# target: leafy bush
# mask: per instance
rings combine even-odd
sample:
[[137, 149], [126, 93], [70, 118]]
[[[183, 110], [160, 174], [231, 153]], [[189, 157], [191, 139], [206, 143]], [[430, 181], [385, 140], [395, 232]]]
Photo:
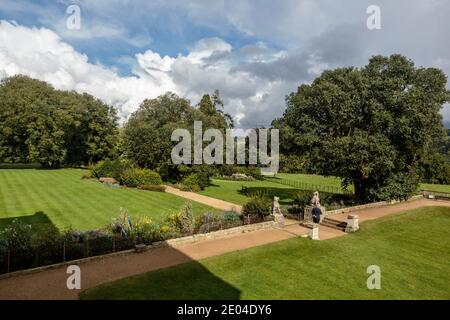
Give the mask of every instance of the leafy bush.
[[195, 222], [196, 227], [195, 228], [198, 233], [207, 233], [220, 230], [239, 226], [243, 225], [242, 216], [238, 213], [234, 211], [227, 211], [219, 214], [215, 214], [210, 212], [204, 214], [198, 217]]
[[368, 199], [372, 201], [402, 200], [406, 200], [414, 194], [417, 189], [418, 181], [418, 176], [412, 171], [410, 172], [402, 173], [398, 173], [387, 179], [383, 185], [379, 186], [374, 186], [368, 190]]
[[81, 236], [81, 232], [76, 231], [69, 229], [62, 233], [61, 237], [64, 245], [64, 260], [69, 261], [84, 258], [86, 253], [85, 245]]
[[[327, 210], [332, 210], [355, 204], [355, 200], [353, 196], [349, 195], [328, 193], [326, 192], [320, 192], [320, 202], [322, 206], [326, 207]], [[313, 195], [313, 191], [308, 191], [298, 191], [293, 197], [293, 205], [290, 209], [292, 214], [294, 209], [297, 213], [301, 213], [306, 205], [309, 205]]]
[[158, 173], [148, 169], [144, 169], [133, 167], [134, 168], [129, 168], [123, 171], [121, 175], [121, 180], [123, 184], [129, 187], [136, 187], [142, 185], [159, 185], [163, 183], [160, 176]]
[[142, 185], [138, 186], [138, 189], [149, 191], [161, 192], [165, 192], [165, 186], [163, 185]]
[[426, 157], [420, 162], [418, 171], [422, 178], [422, 182], [440, 184], [450, 184], [450, 165], [449, 158], [435, 151], [431, 151], [423, 157]]
[[242, 216], [238, 213], [234, 211], [226, 211], [221, 214], [221, 219], [223, 223], [222, 228], [229, 228], [238, 226], [242, 225]]
[[199, 176], [195, 173], [191, 173], [183, 179], [181, 183], [183, 187], [184, 190], [188, 191], [192, 191], [197, 192], [201, 190], [201, 188], [199, 184]]
[[31, 245], [35, 256], [34, 263], [35, 266], [45, 265], [54, 263], [61, 262], [63, 258], [63, 244], [60, 232], [56, 227], [50, 224], [47, 224], [41, 227], [40, 227], [38, 232], [34, 232], [31, 239]]
[[123, 236], [127, 236], [131, 233], [132, 225], [131, 217], [128, 214], [127, 210], [120, 208], [120, 212], [118, 216], [115, 218], [113, 218], [111, 224], [108, 225], [107, 228], [108, 231], [113, 234], [117, 234]]
[[210, 183], [210, 178], [216, 174], [216, 170], [212, 167], [207, 165], [195, 165], [191, 166], [181, 165], [177, 167], [181, 178], [181, 184], [184, 185], [184, 189], [188, 191], [197, 191], [204, 190]]
[[190, 202], [186, 202], [185, 204], [179, 212], [171, 215], [167, 219], [167, 221], [172, 228], [182, 234], [190, 234], [194, 233], [195, 227], [195, 222], [193, 214], [192, 205]]
[[119, 159], [111, 160], [107, 159], [97, 163], [96, 165], [90, 168], [93, 177], [98, 178], [105, 177], [109, 177], [113, 178], [118, 181], [121, 181], [121, 176], [124, 171], [128, 169], [132, 168], [132, 164], [130, 162]]
[[241, 166], [238, 166], [234, 167], [234, 173], [244, 174], [258, 180], [262, 180], [263, 178], [262, 174], [261, 173], [261, 168], [257, 167], [250, 166], [248, 167]]
[[285, 173], [307, 173], [309, 168], [308, 167], [308, 158], [305, 156], [291, 155], [285, 154], [281, 154], [280, 157], [279, 162], [280, 170], [278, 171]]
[[32, 266], [34, 256], [31, 243], [32, 233], [31, 225], [26, 224], [15, 218], [10, 225], [0, 231], [0, 241], [2, 249], [4, 255], [2, 260], [6, 260], [8, 252], [10, 252], [10, 271], [18, 270]]
[[160, 226], [152, 221], [149, 217], [138, 217], [132, 225], [132, 228], [130, 234], [130, 238], [133, 239], [133, 242], [138, 244], [139, 243], [151, 244], [155, 240], [155, 236], [159, 231]]
[[180, 212], [179, 218], [180, 224], [180, 229], [181, 233], [186, 234], [192, 234], [194, 231], [194, 219], [192, 207], [192, 203], [191, 202], [187, 202], [183, 207]]
[[271, 214], [272, 204], [271, 200], [269, 198], [261, 196], [256, 196], [251, 199], [251, 200], [244, 204], [243, 209], [243, 214], [248, 215], [255, 214], [260, 216], [263, 217]]
[[107, 233], [103, 231], [99, 230], [94, 230], [90, 231], [86, 231], [81, 234], [81, 239], [84, 243], [85, 251], [85, 257], [100, 255], [112, 252], [113, 248], [113, 238]]
[[[303, 208], [307, 205], [309, 205], [312, 197], [312, 192], [310, 191], [299, 191], [294, 195], [293, 202], [294, 205], [300, 207], [298, 208]], [[321, 203], [324, 203], [324, 193], [320, 193], [320, 197]]]

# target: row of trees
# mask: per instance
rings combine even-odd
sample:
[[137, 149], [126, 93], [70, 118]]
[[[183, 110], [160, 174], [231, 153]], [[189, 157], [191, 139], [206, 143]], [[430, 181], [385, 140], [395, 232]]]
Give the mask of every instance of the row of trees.
[[[440, 69], [416, 67], [412, 61], [400, 55], [393, 55], [389, 57], [375, 56], [362, 68], [341, 68], [326, 71], [310, 84], [302, 84], [297, 91], [286, 97], [286, 109], [282, 117], [273, 121], [272, 126], [280, 130], [281, 163], [292, 170], [307, 167], [309, 172], [342, 177], [345, 184], [353, 184], [358, 198], [363, 201], [408, 197], [415, 189], [422, 178], [432, 182], [450, 182], [450, 170], [448, 154], [450, 142], [442, 123], [440, 111], [444, 103], [450, 101], [450, 95], [446, 88], [446, 76]], [[204, 129], [215, 128], [224, 131], [233, 126], [231, 117], [223, 112], [223, 103], [217, 91], [211, 95], [204, 95], [196, 108], [188, 101], [170, 92], [157, 98], [143, 101], [136, 112], [132, 114], [119, 133], [116, 114], [113, 108], [86, 94], [55, 90], [46, 83], [21, 76], [16, 76], [2, 81], [0, 87], [0, 162], [39, 162], [46, 166], [95, 162], [103, 158], [124, 157], [139, 165], [160, 171], [163, 176], [170, 176], [169, 170], [181, 171], [170, 164], [170, 154], [174, 143], [170, 139], [173, 130], [179, 128], [192, 130], [194, 121], [202, 120]]]
[[0, 85], [0, 162], [25, 163], [32, 162], [39, 163], [46, 167], [55, 167], [65, 164], [79, 164], [98, 161], [106, 157], [114, 156], [118, 138], [117, 119], [116, 110], [90, 95], [73, 92], [56, 90], [47, 83], [22, 76], [15, 76], [3, 80]]

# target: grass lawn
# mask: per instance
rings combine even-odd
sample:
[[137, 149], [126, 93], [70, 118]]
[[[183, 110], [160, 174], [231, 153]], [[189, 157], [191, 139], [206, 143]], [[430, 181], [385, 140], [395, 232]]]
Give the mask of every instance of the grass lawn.
[[279, 173], [275, 175], [275, 179], [283, 179], [299, 181], [307, 184], [323, 186], [333, 186], [339, 188], [341, 188], [342, 179], [335, 177], [327, 177], [319, 175], [309, 174], [295, 174]]
[[437, 192], [450, 193], [450, 185], [431, 184], [427, 184], [424, 183], [420, 184], [420, 189], [425, 190], [433, 191]]
[[[320, 189], [327, 190], [322, 187], [330, 186], [342, 190], [341, 179], [336, 177], [327, 177], [319, 175], [307, 174], [294, 174], [278, 173], [274, 179], [282, 179], [298, 181], [298, 182], [313, 186], [317, 185]], [[439, 192], [443, 192], [450, 193], [450, 185], [432, 184], [421, 183], [418, 188], [421, 189]], [[348, 190], [353, 192], [354, 189], [353, 186], [349, 186]]]
[[[314, 186], [319, 186], [319, 190], [331, 192], [334, 190], [342, 190], [341, 183], [341, 179], [334, 177], [326, 177], [318, 175], [302, 174], [283, 174], [279, 173], [274, 177], [259, 181], [235, 181], [214, 179], [211, 186], [200, 192], [201, 194], [238, 204], [245, 204], [250, 198], [240, 192], [243, 186], [254, 191], [267, 192], [270, 194], [275, 194], [280, 197], [280, 204], [289, 204], [292, 200], [292, 195], [299, 190], [310, 190], [312, 196], [312, 192], [316, 190]], [[301, 185], [288, 185], [275, 182], [284, 179], [301, 183]], [[333, 188], [329, 190], [325, 189], [328, 186]]]
[[[282, 299], [450, 299], [450, 208], [436, 207], [427, 207], [363, 223], [360, 231], [354, 234], [324, 241], [313, 241], [303, 238], [297, 238], [251, 249], [231, 253], [221, 256], [188, 263], [124, 279], [87, 290], [79, 296], [83, 299]], [[366, 271], [369, 265], [378, 265], [381, 269], [381, 290], [368, 290], [365, 284], [369, 275]]]
[[[238, 204], [245, 204], [250, 198], [240, 192], [243, 186], [245, 187], [254, 189], [255, 191], [259, 191], [276, 190], [281, 193], [294, 189], [288, 186], [264, 180], [260, 181], [239, 181], [219, 180], [213, 179], [211, 187], [209, 186], [199, 193], [204, 195]], [[286, 197], [285, 200], [289, 200]]]
[[[29, 223], [38, 223], [51, 222], [59, 228], [73, 227], [75, 229], [91, 229], [103, 227], [119, 214], [120, 208], [127, 209], [131, 216], [146, 215], [158, 220], [168, 213], [176, 211], [185, 203], [185, 199], [172, 195], [160, 192], [143, 191], [135, 189], [114, 189], [105, 187], [99, 182], [81, 179], [82, 169], [39, 170], [35, 169], [0, 169], [0, 228], [10, 222], [12, 218], [19, 217]], [[193, 202], [194, 213], [200, 213], [216, 210], [204, 205]]]

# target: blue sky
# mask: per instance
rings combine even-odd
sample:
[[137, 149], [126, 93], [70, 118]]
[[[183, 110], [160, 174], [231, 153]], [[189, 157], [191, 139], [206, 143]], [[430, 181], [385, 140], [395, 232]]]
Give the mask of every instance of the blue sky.
[[[450, 29], [450, 1], [440, 0], [280, 0], [217, 0], [213, 1], [191, 0], [87, 0], [61, 1], [0, 0], [0, 77], [21, 73], [47, 81], [58, 88], [88, 92], [117, 107], [123, 120], [136, 109], [143, 99], [155, 97], [167, 91], [172, 91], [197, 103], [202, 95], [219, 89], [225, 102], [225, 109], [233, 115], [238, 126], [245, 127], [269, 124], [272, 119], [281, 115], [285, 107], [283, 97], [296, 89], [299, 84], [311, 81], [325, 69], [351, 65], [363, 66], [372, 55], [401, 53], [414, 60], [417, 65], [438, 67], [450, 75], [450, 45], [447, 34]], [[367, 30], [367, 7], [374, 3], [381, 7], [381, 30]], [[81, 11], [80, 30], [69, 30], [65, 24], [69, 16], [66, 11], [69, 5], [77, 5]], [[450, 109], [447, 105], [443, 112], [445, 122], [450, 124]]]
[[[120, 3], [115, 9], [113, 4], [103, 7], [90, 7], [83, 1], [52, 1], [48, 0], [28, 1], [19, 0], [11, 1], [7, 0], [1, 7], [0, 14], [1, 19], [14, 21], [21, 25], [31, 27], [45, 27], [55, 31], [78, 51], [86, 54], [92, 62], [98, 62], [110, 67], [114, 66], [119, 68], [122, 75], [131, 75], [130, 66], [117, 61], [124, 57], [131, 57], [147, 48], [157, 52], [161, 55], [175, 56], [188, 53], [188, 48], [197, 41], [204, 38], [219, 37], [229, 43], [234, 47], [239, 47], [258, 42], [258, 38], [238, 31], [233, 25], [222, 25], [218, 28], [193, 21], [188, 17], [182, 7], [171, 7], [170, 9], [163, 5], [155, 5], [152, 10], [143, 8], [138, 0], [126, 2], [126, 6]], [[69, 16], [66, 11], [68, 6], [73, 4], [78, 5], [81, 10], [81, 22], [89, 27], [93, 25], [104, 25], [106, 29], [110, 29], [111, 36], [106, 35], [97, 37], [77, 37], [77, 31], [64, 30], [60, 32], [59, 20]], [[117, 32], [130, 39], [135, 38], [136, 42], [124, 40]]]

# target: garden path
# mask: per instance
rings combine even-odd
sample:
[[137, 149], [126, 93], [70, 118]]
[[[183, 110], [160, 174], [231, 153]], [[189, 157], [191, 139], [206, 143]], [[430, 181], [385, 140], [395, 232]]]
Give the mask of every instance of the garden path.
[[201, 203], [220, 210], [229, 211], [233, 210], [239, 213], [242, 211], [242, 206], [232, 203], [214, 198], [196, 193], [192, 192], [182, 191], [176, 188], [169, 186], [165, 186], [165, 192], [185, 198], [194, 201]]

